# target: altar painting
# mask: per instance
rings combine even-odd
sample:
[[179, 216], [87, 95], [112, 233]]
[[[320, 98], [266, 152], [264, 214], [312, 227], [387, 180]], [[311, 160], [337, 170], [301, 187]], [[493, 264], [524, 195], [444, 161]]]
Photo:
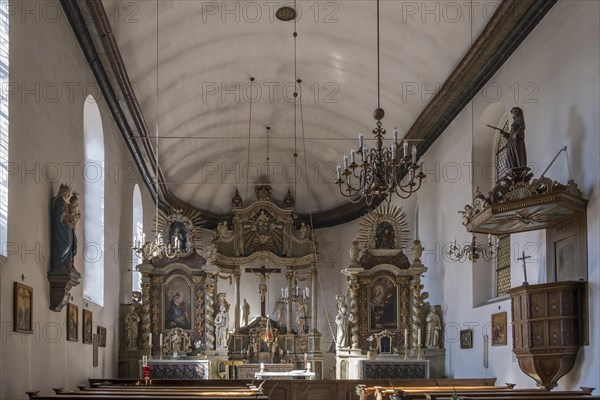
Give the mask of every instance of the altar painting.
[[180, 328], [186, 330], [192, 330], [192, 320], [191, 287], [187, 280], [181, 277], [175, 277], [165, 282], [164, 293], [164, 329]]
[[380, 277], [373, 282], [369, 289], [369, 330], [398, 329], [398, 297], [397, 288], [393, 280], [387, 277]]

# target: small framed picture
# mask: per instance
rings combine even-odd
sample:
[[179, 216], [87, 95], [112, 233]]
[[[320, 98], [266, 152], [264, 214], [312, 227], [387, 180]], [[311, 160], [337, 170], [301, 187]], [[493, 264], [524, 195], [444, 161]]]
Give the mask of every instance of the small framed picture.
[[101, 347], [106, 347], [106, 339], [107, 331], [105, 327], [99, 326], [97, 328], [98, 342], [98, 346]]
[[83, 313], [82, 336], [82, 342], [86, 344], [93, 344], [93, 333], [92, 316], [92, 312], [89, 310], [83, 309]]
[[460, 348], [463, 349], [469, 349], [473, 348], [473, 330], [471, 329], [467, 329], [465, 330], [461, 330], [460, 333]]
[[14, 331], [22, 333], [33, 333], [32, 324], [32, 312], [33, 304], [32, 300], [33, 292], [33, 288], [15, 281], [14, 286]]
[[79, 326], [78, 313], [78, 306], [68, 302], [67, 307], [67, 332], [66, 339], [69, 341], [78, 341], [78, 330]]
[[492, 336], [492, 346], [496, 346], [507, 345], [507, 312], [501, 312], [492, 314], [491, 320]]

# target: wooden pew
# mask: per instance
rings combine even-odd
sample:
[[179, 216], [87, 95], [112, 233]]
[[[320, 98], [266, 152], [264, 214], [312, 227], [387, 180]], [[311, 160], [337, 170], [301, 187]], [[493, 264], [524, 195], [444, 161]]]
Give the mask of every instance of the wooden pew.
[[574, 398], [579, 399], [600, 398], [592, 395], [593, 388], [582, 388], [578, 391], [561, 391], [549, 392], [545, 390], [537, 388], [529, 389], [514, 389], [514, 384], [508, 384], [505, 386], [444, 386], [428, 387], [424, 386], [418, 387], [393, 386], [385, 387], [378, 386], [370, 387], [363, 385], [359, 385], [362, 389], [362, 394], [359, 396], [361, 400], [374, 399], [386, 399], [393, 398], [392, 395], [396, 394], [396, 398], [407, 400], [435, 399], [440, 400], [452, 399], [454, 395], [462, 399], [496, 399], [557, 399]]

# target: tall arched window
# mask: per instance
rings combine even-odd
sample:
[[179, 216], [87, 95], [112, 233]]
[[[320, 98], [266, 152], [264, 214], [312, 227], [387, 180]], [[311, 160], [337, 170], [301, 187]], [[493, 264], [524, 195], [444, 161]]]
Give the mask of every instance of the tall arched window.
[[91, 95], [86, 98], [84, 106], [84, 188], [83, 199], [84, 207], [83, 211], [84, 221], [84, 241], [83, 252], [84, 262], [83, 293], [85, 298], [103, 307], [104, 301], [104, 138], [100, 112], [95, 99]]
[[[143, 242], [143, 207], [141, 193], [138, 185], [136, 183], [133, 193], [133, 201], [132, 234], [132, 243], [137, 244]], [[134, 251], [133, 253], [131, 270], [132, 272], [132, 291], [141, 291], [141, 273], [137, 270], [136, 266], [142, 263], [142, 258]]]
[[9, 98], [7, 91], [9, 87], [9, 19], [8, 0], [0, 0], [0, 255], [4, 256], [8, 255], [6, 251], [8, 219], [8, 147], [9, 133], [8, 129], [9, 125], [9, 106], [8, 102]]

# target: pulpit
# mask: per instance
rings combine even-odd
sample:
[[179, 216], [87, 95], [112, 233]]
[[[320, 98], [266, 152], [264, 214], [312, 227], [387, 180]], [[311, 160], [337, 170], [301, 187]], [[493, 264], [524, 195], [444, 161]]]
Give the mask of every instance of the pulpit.
[[557, 386], [557, 381], [572, 369], [579, 348], [582, 344], [583, 320], [582, 315], [584, 308], [581, 300], [586, 298], [585, 294], [586, 282], [566, 281], [517, 287], [509, 290], [512, 304], [513, 334], [513, 349], [522, 371], [534, 379], [539, 387], [549, 390]]

